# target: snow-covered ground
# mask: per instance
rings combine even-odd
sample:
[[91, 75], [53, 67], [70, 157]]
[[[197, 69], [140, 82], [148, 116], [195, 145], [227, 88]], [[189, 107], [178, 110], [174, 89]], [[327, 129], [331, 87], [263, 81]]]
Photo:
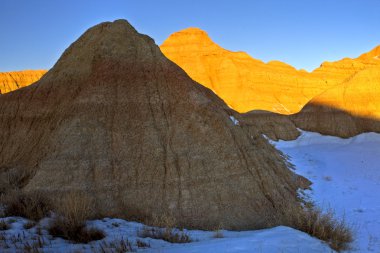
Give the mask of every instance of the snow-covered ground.
[[338, 217], [344, 217], [348, 222], [353, 224], [356, 237], [353, 245], [354, 249], [353, 252], [361, 252], [359, 253], [371, 252], [380, 253], [380, 134], [370, 133], [362, 134], [352, 138], [344, 139], [307, 132], [303, 132], [301, 136], [295, 141], [280, 141], [274, 143], [276, 147], [291, 157], [291, 161], [296, 167], [296, 173], [302, 175], [312, 181], [312, 191], [307, 191], [311, 198], [313, 200], [322, 207], [335, 209]]
[[[343, 217], [354, 225], [356, 239], [353, 245], [353, 252], [371, 252], [380, 253], [380, 178], [380, 134], [369, 133], [360, 135], [349, 139], [344, 139], [305, 132], [296, 140], [275, 142], [275, 146], [291, 157], [291, 162], [296, 165], [296, 173], [301, 174], [313, 182], [312, 190], [306, 192], [318, 205], [335, 209], [337, 216]], [[215, 232], [209, 231], [189, 230], [185, 231], [194, 241], [184, 244], [173, 244], [160, 240], [138, 237], [138, 231], [144, 227], [142, 223], [130, 222], [119, 219], [103, 219], [88, 222], [88, 226], [92, 226], [103, 230], [106, 235], [104, 239], [86, 244], [74, 244], [58, 238], [52, 238], [46, 230], [49, 218], [44, 219], [35, 227], [27, 230], [23, 227], [27, 220], [16, 217], [0, 218], [10, 225], [10, 229], [0, 232], [0, 252], [24, 252], [25, 247], [31, 246], [44, 247], [39, 252], [102, 252], [102, 248], [110, 248], [128, 244], [137, 252], [188, 253], [202, 252], [235, 253], [255, 252], [260, 253], [318, 253], [333, 252], [326, 244], [302, 232], [284, 226], [264, 230], [239, 232], [227, 231], [221, 231], [222, 238], [215, 238]], [[150, 246], [147, 248], [137, 247], [138, 240]]]
[[[49, 219], [47, 218], [41, 221], [39, 225], [31, 229], [24, 229], [23, 227], [27, 220], [16, 217], [10, 217], [2, 219], [11, 224], [11, 229], [0, 232], [0, 252], [23, 252], [29, 246], [35, 246], [44, 248], [40, 252], [103, 252], [102, 249], [108, 248], [109, 252], [123, 244], [128, 244], [127, 241], [131, 244], [132, 250], [137, 252], [184, 253], [249, 253], [253, 252], [262, 253], [301, 253], [306, 252], [315, 253], [334, 252], [326, 244], [299, 231], [286, 227], [281, 226], [276, 228], [254, 231], [235, 232], [229, 231], [219, 231], [223, 238], [215, 238], [216, 232], [210, 231], [188, 230], [184, 232], [190, 236], [193, 242], [182, 244], [173, 244], [165, 241], [148, 238], [142, 238], [138, 237], [138, 231], [144, 227], [142, 223], [130, 222], [119, 219], [111, 219], [107, 218], [102, 220], [89, 221], [88, 225], [103, 230], [107, 235], [104, 239], [86, 244], [73, 244], [59, 238], [52, 238], [44, 228], [46, 227]], [[136, 243], [139, 240], [150, 246], [146, 248], [139, 248]]]

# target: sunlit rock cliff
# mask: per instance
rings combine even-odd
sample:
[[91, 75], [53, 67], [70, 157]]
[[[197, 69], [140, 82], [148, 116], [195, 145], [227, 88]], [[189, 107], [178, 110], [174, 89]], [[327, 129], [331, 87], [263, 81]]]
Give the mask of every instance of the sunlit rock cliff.
[[5, 72], [0, 72], [0, 94], [2, 94], [21, 88], [29, 85], [39, 80], [46, 72], [45, 70], [27, 70], [23, 71]]
[[287, 114], [295, 113], [301, 109], [303, 105], [313, 97], [331, 86], [318, 76], [312, 75], [305, 71], [299, 71], [287, 64], [277, 61], [273, 61], [266, 63], [256, 59], [243, 52], [233, 52], [222, 48], [212, 41], [205, 31], [195, 28], [189, 28], [173, 34], [161, 45], [161, 49], [164, 54], [182, 68], [196, 81], [211, 89], [217, 94], [231, 107], [240, 112], [245, 112], [257, 109]]

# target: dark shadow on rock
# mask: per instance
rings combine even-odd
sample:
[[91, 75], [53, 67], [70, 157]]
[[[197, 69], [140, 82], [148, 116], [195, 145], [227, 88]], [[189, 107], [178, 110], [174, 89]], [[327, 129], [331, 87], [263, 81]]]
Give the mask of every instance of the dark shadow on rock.
[[317, 132], [324, 135], [329, 135], [344, 138], [348, 138], [366, 132], [380, 132], [380, 120], [366, 117], [355, 116], [348, 112], [335, 108], [324, 105], [313, 103], [309, 103], [300, 112], [292, 115], [283, 115], [266, 111], [255, 110], [241, 115], [241, 122], [249, 127], [256, 128], [260, 132], [273, 140], [295, 140], [300, 134], [299, 129], [306, 131]]

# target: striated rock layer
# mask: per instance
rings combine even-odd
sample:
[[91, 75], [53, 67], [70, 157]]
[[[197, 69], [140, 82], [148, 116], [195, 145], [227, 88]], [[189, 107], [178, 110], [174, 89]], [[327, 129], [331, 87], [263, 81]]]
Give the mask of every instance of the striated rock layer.
[[29, 85], [39, 80], [46, 72], [45, 70], [24, 70], [26, 71], [4, 72], [0, 72], [0, 94], [2, 94], [21, 88]]
[[368, 68], [380, 68], [380, 45], [369, 52], [365, 53], [358, 57], [353, 59], [349, 58], [345, 58], [341, 60], [333, 62], [325, 62], [321, 64], [321, 66], [313, 71], [312, 74], [318, 76], [324, 80], [332, 87], [347, 81], [353, 76], [357, 73]]
[[299, 128], [311, 131], [319, 132], [324, 134], [333, 135], [344, 137], [350, 137], [365, 132], [380, 132], [380, 99], [380, 67], [369, 67], [357, 73], [343, 83], [332, 88], [315, 97], [304, 107], [300, 113], [292, 116], [295, 120], [296, 124]]
[[[195, 80], [211, 89], [217, 94], [231, 107], [241, 112], [256, 111], [251, 113], [246, 113], [242, 119], [247, 125], [251, 126], [274, 139], [295, 139], [299, 134], [298, 128], [347, 137], [365, 131], [378, 131], [376, 120], [380, 114], [380, 108], [377, 100], [379, 85], [380, 57], [380, 46], [354, 59], [347, 58], [334, 62], [325, 62], [318, 68], [312, 72], [298, 71], [286, 64], [278, 61], [273, 61], [266, 64], [242, 52], [233, 52], [223, 49], [212, 41], [204, 31], [196, 28], [189, 28], [173, 34], [162, 44], [161, 49], [166, 56], [180, 66]], [[263, 110], [287, 115], [297, 113], [290, 117], [283, 117], [279, 115], [265, 112]], [[307, 103], [309, 103], [303, 111], [298, 113]]]
[[358, 72], [341, 84], [335, 86], [312, 99], [300, 112], [292, 115], [281, 115], [273, 113], [260, 111], [253, 111], [244, 115], [241, 120], [243, 124], [256, 129], [270, 138], [275, 140], [279, 139], [290, 140], [297, 138], [299, 134], [298, 128], [303, 130], [317, 132], [328, 135], [332, 135], [346, 138], [351, 137], [364, 132], [380, 132], [380, 92], [380, 68], [376, 67], [370, 67]]
[[[265, 110], [285, 114], [292, 114], [297, 112], [314, 97], [328, 89], [346, 82], [359, 72], [368, 68], [380, 68], [380, 46], [379, 46], [355, 59], [347, 58], [334, 62], [325, 62], [318, 68], [311, 73], [304, 71], [298, 71], [291, 66], [279, 61], [271, 61], [266, 64], [249, 56], [243, 52], [233, 52], [223, 49], [212, 41], [205, 32], [197, 28], [189, 28], [173, 34], [161, 45], [161, 49], [164, 54], [187, 72], [194, 80], [211, 89], [231, 107], [241, 112], [245, 112], [253, 110]], [[0, 91], [4, 93], [24, 86], [35, 81], [44, 74], [44, 71], [26, 71], [22, 72], [0, 73], [1, 80]]]
[[310, 131], [347, 138], [365, 132], [380, 132], [380, 102], [378, 98], [380, 95], [380, 45], [369, 52], [362, 55], [357, 58], [353, 59], [346, 58], [340, 61], [329, 63], [324, 63], [311, 74], [320, 76], [332, 85], [332, 87], [319, 94], [306, 104], [304, 108], [298, 113], [288, 116], [272, 113], [260, 111], [255, 111], [245, 114], [242, 120], [247, 126], [252, 127], [267, 135], [270, 139], [283, 139], [288, 140], [295, 139], [299, 134], [297, 128]]
[[297, 112], [314, 96], [332, 86], [319, 76], [311, 74], [305, 71], [298, 71], [291, 66], [279, 61], [272, 61], [266, 64], [259, 60], [255, 59], [243, 52], [233, 52], [223, 49], [212, 41], [208, 36], [206, 32], [196, 28], [189, 28], [173, 34], [160, 46], [162, 52], [170, 59], [176, 63], [182, 68], [196, 81], [211, 89], [217, 94], [231, 107], [240, 112], [245, 112], [257, 109], [270, 111], [285, 114], [291, 114]]
[[300, 178], [291, 172], [285, 159], [254, 129], [246, 128], [231, 120], [236, 113], [230, 109], [214, 93], [191, 80], [184, 71], [165, 57], [150, 37], [137, 33], [127, 21], [119, 20], [112, 23], [106, 22], [91, 28], [66, 50], [52, 69], [39, 81], [27, 87], [0, 96], [0, 178], [7, 173], [21, 171], [25, 175], [30, 175], [20, 187], [25, 191], [44, 190], [48, 195], [56, 197], [68, 191], [80, 191], [95, 199], [98, 213], [105, 215], [115, 215], [140, 219], [170, 215], [175, 218], [179, 226], [210, 228], [222, 225], [229, 229], [259, 228], [267, 225], [269, 219], [277, 214], [283, 204], [297, 205], [296, 194]]

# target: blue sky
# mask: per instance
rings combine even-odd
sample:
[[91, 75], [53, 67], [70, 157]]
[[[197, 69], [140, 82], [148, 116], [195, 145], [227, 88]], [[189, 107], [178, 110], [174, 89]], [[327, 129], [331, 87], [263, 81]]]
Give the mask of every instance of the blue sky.
[[150, 35], [159, 45], [172, 33], [188, 27], [198, 27], [207, 31], [213, 40], [225, 48], [234, 51], [245, 51], [255, 58], [265, 61], [274, 60], [284, 61], [296, 67], [311, 70], [319, 66], [325, 60], [333, 61], [346, 57], [355, 57], [380, 44], [380, 0], [225, 0], [105, 0], [101, 1], [97, 0], [0, 0], [0, 72], [5, 71], [28, 69], [47, 69], [52, 67], [63, 51], [88, 28], [100, 22], [122, 18], [128, 20], [138, 31]]

